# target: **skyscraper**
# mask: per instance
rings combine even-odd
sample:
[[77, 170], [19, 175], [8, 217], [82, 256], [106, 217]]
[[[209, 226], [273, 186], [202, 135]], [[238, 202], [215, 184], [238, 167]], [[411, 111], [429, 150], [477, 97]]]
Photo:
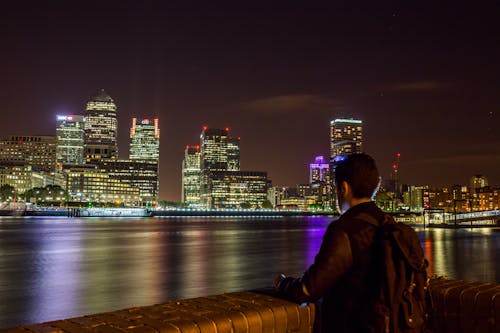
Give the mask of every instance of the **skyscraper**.
[[66, 164], [81, 165], [84, 161], [84, 117], [80, 115], [70, 115], [66, 116], [57, 116], [58, 124], [56, 131], [57, 142], [56, 155], [56, 160], [59, 165]]
[[232, 171], [239, 171], [240, 169], [240, 138], [233, 138], [229, 137], [227, 141], [227, 170]]
[[[199, 190], [199, 206], [207, 208], [252, 208], [262, 207], [267, 199], [267, 189], [270, 183], [265, 172], [251, 171], [240, 171], [240, 138], [234, 138], [229, 135], [229, 128], [221, 129], [213, 129], [205, 126], [200, 136], [199, 171], [194, 169], [190, 172], [184, 166], [190, 155], [194, 162], [197, 151], [188, 147], [183, 168], [192, 178], [192, 189]], [[183, 183], [183, 201], [187, 202], [187, 192], [185, 186], [189, 186], [187, 175]], [[199, 179], [197, 188], [193, 172], [199, 172]]]
[[362, 152], [363, 130], [362, 120], [350, 119], [335, 119], [330, 122], [330, 159], [332, 160], [337, 156], [341, 156], [349, 154]]
[[117, 133], [117, 108], [112, 98], [102, 88], [98, 93], [89, 100], [86, 105], [84, 133], [85, 133], [85, 156], [87, 163], [93, 160], [108, 159], [112, 158], [114, 159], [118, 158]]
[[200, 146], [191, 146], [187, 145], [185, 151], [185, 155], [184, 159], [182, 163], [182, 189], [181, 198], [182, 202], [190, 205], [191, 206], [200, 206]]
[[335, 198], [335, 186], [332, 182], [334, 178], [333, 169], [336, 159], [340, 158], [349, 154], [362, 152], [363, 130], [362, 120], [353, 119], [344, 119], [341, 118], [330, 121], [330, 169], [331, 179], [328, 190], [328, 194], [330, 203], [333, 207], [333, 198]]
[[149, 118], [139, 120], [133, 117], [132, 122], [132, 126], [130, 130], [130, 159], [154, 160], [159, 161], [159, 147], [160, 139], [159, 118], [154, 118], [152, 122]]
[[231, 138], [229, 135], [229, 129], [213, 129], [205, 126], [200, 136], [200, 149], [201, 169], [206, 170], [213, 170], [224, 171], [228, 170], [232, 171], [236, 171], [240, 170], [240, 159], [239, 138]]

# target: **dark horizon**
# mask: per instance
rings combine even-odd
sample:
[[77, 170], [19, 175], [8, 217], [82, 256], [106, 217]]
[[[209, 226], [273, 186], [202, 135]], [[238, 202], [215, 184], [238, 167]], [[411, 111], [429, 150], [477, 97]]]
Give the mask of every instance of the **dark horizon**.
[[401, 152], [400, 173], [402, 183], [437, 186], [467, 184], [474, 174], [484, 174], [492, 185], [500, 185], [499, 88], [500, 84], [498, 8], [494, 2], [483, 2], [479, 5], [432, 3], [402, 4], [391, 2], [364, 5], [306, 6], [251, 3], [247, 6], [232, 3], [176, 5], [155, 1], [144, 3], [131, 1], [39, 2], [6, 3], [0, 15], [0, 36], [6, 46], [0, 56], [1, 81], [0, 88], [0, 134], [54, 135], [57, 114], [83, 114], [87, 99], [104, 87], [118, 106], [120, 157], [125, 158], [128, 151], [128, 133], [132, 117], [159, 117], [161, 130], [160, 199], [178, 201], [180, 197], [181, 163], [185, 146], [198, 144], [202, 126], [231, 129], [232, 134], [241, 138], [241, 170], [267, 171], [274, 185], [294, 185], [308, 181], [308, 165], [316, 155], [329, 155], [329, 121], [336, 118], [358, 118], [364, 121], [364, 150], [376, 158], [383, 178], [388, 178], [394, 154]]

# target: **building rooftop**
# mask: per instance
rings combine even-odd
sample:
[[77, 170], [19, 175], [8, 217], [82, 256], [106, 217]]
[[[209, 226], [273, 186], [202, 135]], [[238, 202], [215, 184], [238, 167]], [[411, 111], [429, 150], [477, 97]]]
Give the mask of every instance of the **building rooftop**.
[[90, 98], [90, 101], [107, 102], [114, 102], [112, 98], [109, 95], [104, 89], [100, 89], [99, 92]]

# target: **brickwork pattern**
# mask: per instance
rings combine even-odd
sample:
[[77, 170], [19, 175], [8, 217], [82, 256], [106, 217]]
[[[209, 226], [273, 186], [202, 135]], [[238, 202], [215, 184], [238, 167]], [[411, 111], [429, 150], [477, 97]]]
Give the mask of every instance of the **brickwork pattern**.
[[251, 292], [236, 292], [227, 294], [176, 301], [150, 306], [133, 308], [112, 312], [31, 325], [26, 325], [10, 329], [0, 330], [0, 333], [61, 333], [65, 332], [76, 333], [214, 333], [237, 332], [254, 333], [267, 332], [284, 333], [293, 332], [301, 333], [312, 332], [315, 315], [315, 309], [314, 305], [301, 306], [297, 304], [261, 293]]
[[500, 285], [493, 283], [471, 282], [458, 280], [438, 279], [431, 280], [430, 289], [432, 302], [431, 323], [434, 332], [465, 333], [500, 333]]

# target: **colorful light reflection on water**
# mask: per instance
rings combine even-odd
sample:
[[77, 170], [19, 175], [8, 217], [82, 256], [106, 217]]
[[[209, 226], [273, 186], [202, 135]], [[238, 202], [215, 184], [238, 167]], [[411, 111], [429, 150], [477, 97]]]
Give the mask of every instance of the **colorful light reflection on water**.
[[[276, 274], [280, 272], [296, 276], [301, 274], [313, 261], [321, 243], [324, 231], [332, 219], [324, 217], [302, 218], [218, 218], [113, 219], [41, 218], [0, 218], [0, 328], [35, 322], [40, 322], [173, 300], [270, 286]], [[438, 229], [417, 230], [430, 263], [429, 272], [466, 280], [500, 281], [500, 267], [496, 254], [500, 249], [500, 232], [489, 229], [466, 229], [460, 230]]]

